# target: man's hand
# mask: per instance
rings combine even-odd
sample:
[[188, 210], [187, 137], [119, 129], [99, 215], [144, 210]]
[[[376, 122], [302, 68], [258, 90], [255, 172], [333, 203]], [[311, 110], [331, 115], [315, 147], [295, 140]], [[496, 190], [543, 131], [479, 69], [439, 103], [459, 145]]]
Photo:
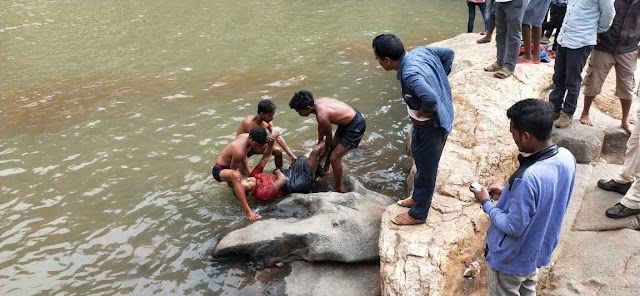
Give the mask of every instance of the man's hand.
[[488, 188], [488, 192], [492, 197], [493, 199], [497, 201], [500, 197], [502, 193], [503, 189], [503, 187], [497, 185], [493, 185]]
[[275, 143], [275, 139], [274, 137], [270, 137], [268, 138], [267, 139], [267, 144], [272, 147], [272, 145], [273, 147]]
[[479, 188], [481, 189], [476, 189], [471, 186], [469, 186], [469, 190], [473, 193], [476, 200], [476, 202], [481, 203], [485, 200], [489, 200], [489, 193], [485, 187], [483, 186]]
[[252, 211], [247, 212], [249, 213], [245, 213], [245, 218], [246, 218], [251, 221], [254, 221], [263, 217], [259, 216], [261, 215], [256, 214]]

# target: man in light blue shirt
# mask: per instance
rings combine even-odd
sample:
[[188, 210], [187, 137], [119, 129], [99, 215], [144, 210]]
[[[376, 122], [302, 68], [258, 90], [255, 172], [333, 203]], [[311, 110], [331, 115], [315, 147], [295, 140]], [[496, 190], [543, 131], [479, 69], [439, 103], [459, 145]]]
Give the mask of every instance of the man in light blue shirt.
[[384, 34], [376, 37], [372, 44], [375, 56], [382, 68], [387, 71], [396, 70], [398, 79], [401, 83], [403, 99], [407, 105], [407, 112], [413, 124], [411, 143], [411, 151], [415, 162], [416, 170], [414, 178], [414, 188], [412, 196], [398, 202], [400, 206], [410, 208], [408, 212], [397, 215], [391, 222], [400, 225], [408, 225], [425, 223], [433, 196], [439, 163], [447, 137], [451, 131], [454, 117], [452, 95], [447, 75], [451, 72], [454, 56], [453, 50], [447, 48], [429, 47], [418, 47], [407, 53], [400, 39], [392, 34]]
[[615, 15], [614, 0], [569, 0], [566, 13], [558, 39], [559, 46], [557, 51], [553, 77], [555, 87], [549, 96], [549, 100], [553, 105], [553, 115], [556, 127], [563, 128], [570, 125], [577, 106], [577, 100], [579, 95], [582, 79], [581, 74], [591, 50], [597, 42], [597, 34], [607, 31], [611, 25]]

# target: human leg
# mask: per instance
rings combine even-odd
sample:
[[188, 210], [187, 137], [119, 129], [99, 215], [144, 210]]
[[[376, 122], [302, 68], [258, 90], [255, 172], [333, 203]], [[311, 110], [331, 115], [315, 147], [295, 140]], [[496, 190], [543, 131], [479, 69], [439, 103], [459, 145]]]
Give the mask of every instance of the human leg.
[[416, 172], [414, 178], [414, 187], [412, 195], [415, 203], [409, 211], [409, 216], [415, 219], [424, 220], [427, 218], [434, 191], [439, 163], [448, 134], [443, 129], [434, 127], [429, 125], [421, 126], [413, 125], [411, 148], [416, 167]]
[[566, 61], [567, 49], [561, 46], [559, 46], [554, 67], [554, 73], [552, 77], [552, 80], [554, 84], [554, 88], [551, 92], [549, 96], [549, 101], [552, 103], [554, 112], [559, 112], [562, 110], [564, 103], [564, 99], [566, 92], [565, 82], [566, 72]]
[[538, 279], [537, 270], [533, 273], [525, 276], [511, 275], [500, 272], [493, 269], [489, 266], [487, 270], [487, 283], [489, 295], [494, 296], [506, 296], [504, 295], [513, 296], [519, 296], [523, 295], [532, 296], [536, 295], [535, 289]]
[[485, 36], [476, 41], [479, 43], [487, 43], [491, 41], [493, 33], [496, 27], [495, 12], [495, 2], [490, 0], [489, 0], [486, 7], [485, 14], [485, 22], [489, 24], [488, 25]]
[[334, 181], [334, 192], [343, 192], [342, 179], [342, 157], [350, 150], [340, 144], [335, 147], [331, 153], [330, 158], [330, 162], [333, 169]]
[[[640, 161], [640, 149], [638, 149], [640, 142], [640, 124], [637, 123], [628, 139], [625, 153], [624, 158], [625, 159], [622, 171], [614, 179], [615, 183], [626, 184], [633, 182], [636, 178], [640, 179], [640, 166], [638, 162]], [[637, 120], [640, 120], [640, 107], [637, 112]]]
[[582, 79], [581, 74], [593, 46], [587, 46], [577, 49], [567, 49], [566, 69], [565, 86], [567, 90], [567, 93], [563, 107], [563, 112], [570, 115], [574, 114], [577, 106], [577, 101], [580, 91]]
[[484, 30], [485, 34], [488, 30], [489, 26], [489, 19], [487, 16], [486, 10], [487, 6], [486, 3], [478, 3], [478, 5], [480, 9], [481, 14], [483, 18]]
[[316, 172], [318, 168], [318, 165], [321, 159], [325, 156], [324, 154], [325, 150], [324, 147], [324, 142], [322, 142], [317, 144], [310, 149], [308, 151], [305, 155], [307, 158], [307, 163], [311, 170], [312, 171], [314, 180], [315, 180], [316, 176]]
[[615, 62], [611, 54], [597, 50], [593, 50], [589, 60], [584, 81], [584, 106], [581, 114], [580, 121], [583, 124], [590, 125], [592, 124], [589, 116], [590, 108], [596, 96], [600, 94], [602, 86], [611, 68]]
[[495, 36], [496, 44], [496, 64], [500, 66], [504, 66], [505, 61], [506, 49], [506, 39], [507, 35], [506, 20], [506, 16], [504, 8], [504, 2], [495, 2], [495, 22], [496, 38]]
[[504, 67], [508, 70], [513, 72], [515, 68], [518, 59], [521, 40], [522, 28], [522, 19], [524, 10], [528, 1], [522, 0], [513, 0], [509, 2], [502, 2], [504, 5], [506, 33], [505, 40], [505, 50]]
[[469, 12], [468, 19], [468, 28], [467, 33], [472, 33], [473, 31], [474, 24], [475, 20], [475, 9], [476, 3], [470, 2], [467, 1], [468, 9], [468, 14]]
[[634, 73], [635, 73], [637, 65], [637, 50], [632, 52], [623, 54], [613, 55], [615, 61], [616, 81], [616, 90], [615, 95], [620, 99], [622, 110], [621, 126], [630, 134], [631, 129], [628, 117], [633, 97], [633, 89], [635, 85]]
[[531, 63], [532, 59], [532, 57], [530, 45], [532, 41], [532, 35], [531, 37], [532, 32], [531, 27], [530, 25], [523, 24], [522, 27], [522, 37], [523, 41], [524, 51], [523, 55], [518, 59], [518, 63]]
[[540, 48], [541, 42], [542, 28], [539, 26], [532, 26], [531, 30], [533, 46], [532, 57], [532, 61], [535, 65], [540, 63]]
[[274, 156], [274, 160], [276, 168], [282, 168], [283, 166], [283, 155], [282, 151], [280, 147], [274, 146], [272, 149], [272, 155]]

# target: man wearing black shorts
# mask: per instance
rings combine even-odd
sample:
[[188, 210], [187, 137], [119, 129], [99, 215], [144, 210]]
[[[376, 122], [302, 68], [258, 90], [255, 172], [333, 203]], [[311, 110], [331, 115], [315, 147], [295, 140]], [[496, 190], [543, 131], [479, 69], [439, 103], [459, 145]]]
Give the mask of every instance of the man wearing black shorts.
[[[334, 179], [335, 184], [333, 191], [338, 192], [343, 192], [342, 179], [342, 166], [341, 161], [343, 156], [351, 149], [357, 148], [366, 129], [366, 123], [361, 113], [349, 105], [336, 99], [325, 97], [315, 99], [309, 91], [303, 90], [295, 93], [289, 104], [290, 108], [295, 110], [300, 115], [305, 117], [313, 113], [316, 115], [316, 119], [318, 123], [318, 143], [325, 141], [325, 149], [329, 156], [325, 159], [324, 174], [328, 173], [331, 167], [333, 167]], [[334, 135], [332, 135], [332, 124], [339, 125]]]

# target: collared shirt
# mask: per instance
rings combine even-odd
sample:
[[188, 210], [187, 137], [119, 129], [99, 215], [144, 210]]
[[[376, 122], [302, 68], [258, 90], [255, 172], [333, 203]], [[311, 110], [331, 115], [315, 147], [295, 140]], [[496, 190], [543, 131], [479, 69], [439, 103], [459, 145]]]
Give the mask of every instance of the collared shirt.
[[452, 49], [435, 47], [426, 47], [418, 47], [405, 54], [398, 68], [397, 79], [401, 81], [402, 91], [403, 97], [409, 108], [413, 110], [420, 110], [426, 113], [434, 113], [433, 126], [443, 128], [447, 133], [451, 132], [454, 114], [452, 96], [449, 82], [447, 77], [451, 70], [455, 54]]
[[558, 42], [561, 46], [572, 49], [577, 49], [582, 47], [596, 44], [597, 34], [605, 32], [611, 25], [615, 15], [614, 0], [569, 0], [565, 17], [558, 38]]

